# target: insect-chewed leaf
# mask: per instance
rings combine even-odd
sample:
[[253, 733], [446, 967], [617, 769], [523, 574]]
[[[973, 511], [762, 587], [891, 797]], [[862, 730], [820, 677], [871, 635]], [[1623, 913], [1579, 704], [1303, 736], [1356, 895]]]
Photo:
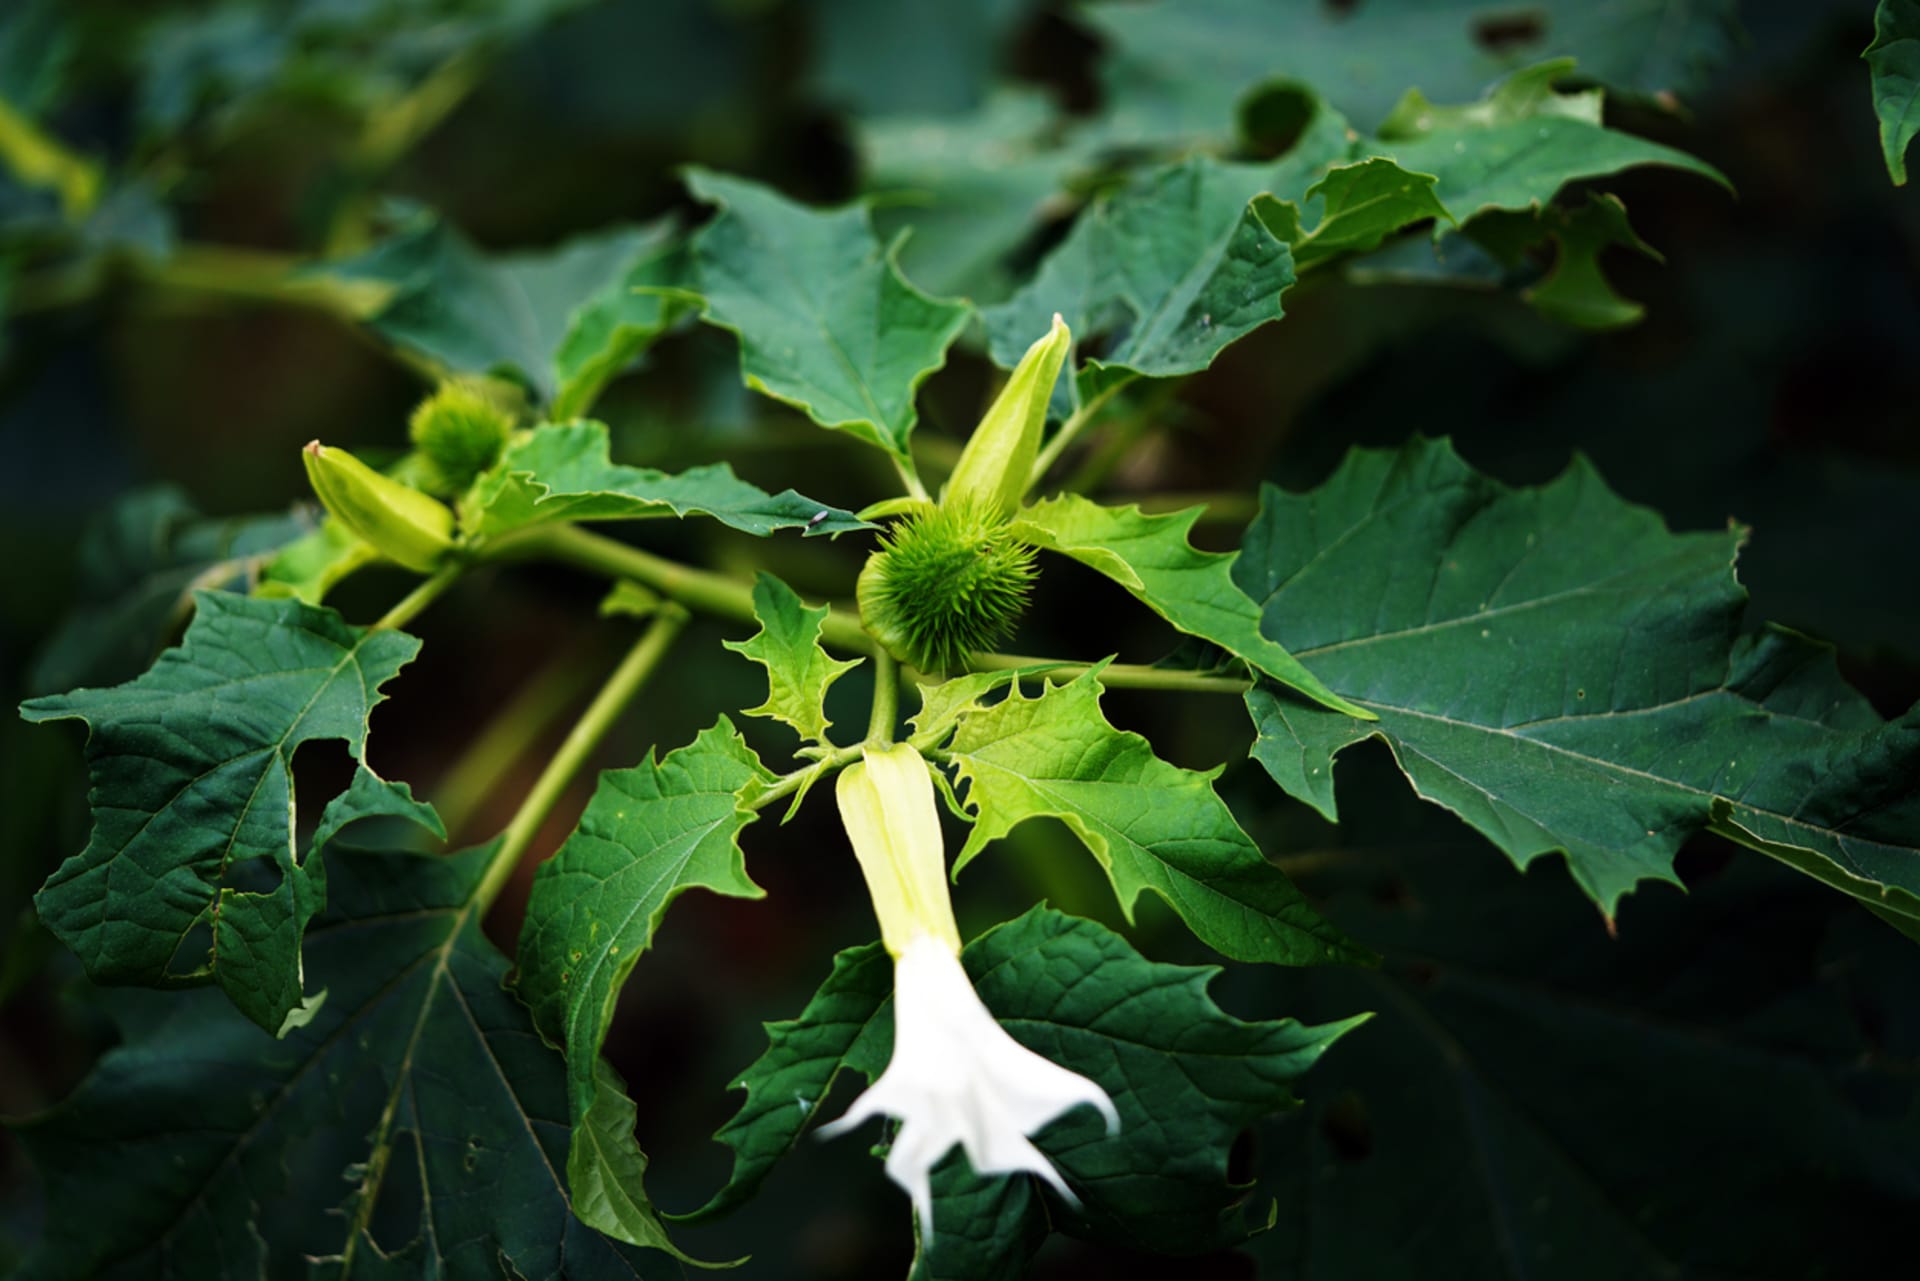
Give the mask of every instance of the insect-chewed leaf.
[[1058, 817], [1082, 840], [1106, 870], [1122, 908], [1130, 915], [1139, 894], [1150, 889], [1166, 900], [1201, 940], [1233, 959], [1298, 965], [1361, 960], [1367, 955], [1321, 918], [1278, 869], [1265, 859], [1212, 788], [1212, 775], [1183, 770], [1158, 758], [1144, 737], [1115, 729], [1100, 710], [1097, 673], [1089, 672], [1068, 685], [1050, 687], [1034, 698], [1020, 698], [1016, 684], [1002, 703], [963, 712], [946, 755], [968, 787], [964, 802], [976, 812], [975, 825], [955, 864], [956, 873], [986, 846], [1030, 817]]
[[562, 1173], [569, 1133], [563, 1062], [535, 1036], [527, 1011], [501, 987], [509, 964], [484, 936], [470, 904], [492, 848], [447, 857], [334, 849], [320, 852], [331, 866], [331, 902], [308, 934], [308, 973], [331, 994], [313, 1021], [272, 1043], [214, 993], [119, 994], [126, 1036], [65, 1103], [17, 1129], [46, 1182], [49, 1234], [25, 1263], [21, 1281], [198, 1281], [235, 1276], [442, 1277], [450, 1281], [495, 1281], [503, 1275], [621, 1281], [680, 1275], [672, 1260], [606, 1239], [575, 1217]]
[[774, 496], [738, 478], [727, 463], [702, 465], [677, 474], [610, 462], [607, 426], [585, 421], [541, 425], [508, 447], [497, 465], [474, 485], [461, 502], [461, 526], [469, 536], [485, 539], [542, 524], [563, 521], [614, 520], [709, 515], [731, 527], [757, 536], [797, 528], [806, 536], [831, 535], [874, 527], [849, 513], [808, 499], [789, 489]]
[[1370, 715], [1330, 690], [1260, 628], [1258, 608], [1233, 581], [1234, 555], [1199, 551], [1189, 544], [1188, 533], [1202, 512], [1200, 508], [1157, 516], [1145, 515], [1138, 507], [1106, 508], [1074, 494], [1064, 494], [1021, 511], [1015, 531], [1037, 545], [1068, 555], [1108, 576], [1180, 630], [1221, 646], [1276, 680], [1333, 709], [1364, 718]]
[[[61, 865], [35, 899], [42, 918], [100, 982], [160, 985], [195, 980], [216, 982], [260, 1026], [279, 1033], [313, 1012], [301, 980], [300, 932], [326, 898], [320, 866], [295, 860], [292, 756], [306, 742], [340, 738], [360, 765], [344, 804], [392, 811], [395, 793], [364, 762], [367, 721], [383, 684], [417, 653], [420, 642], [400, 632], [349, 628], [334, 612], [287, 600], [259, 600], [202, 591], [193, 622], [180, 646], [165, 653], [145, 675], [123, 685], [30, 700], [21, 709], [29, 721], [80, 718], [88, 723], [94, 830], [87, 848]], [[203, 960], [186, 955], [189, 943], [207, 948]]]
[[520, 944], [517, 987], [543, 1037], [564, 1050], [574, 1135], [568, 1156], [568, 1183], [578, 1189], [574, 1210], [590, 1225], [625, 1241], [672, 1249], [639, 1180], [646, 1162], [631, 1133], [631, 1106], [598, 1056], [620, 989], [677, 895], [696, 887], [732, 897], [759, 898], [765, 892], [748, 877], [736, 837], [757, 815], [745, 806], [771, 777], [724, 716], [692, 744], [634, 768], [605, 773], [573, 836], [536, 872]]
[[[1294, 1106], [1289, 1087], [1333, 1042], [1367, 1016], [1310, 1027], [1288, 1019], [1246, 1023], [1222, 1013], [1206, 990], [1217, 969], [1159, 965], [1143, 958], [1122, 938], [1098, 924], [1038, 906], [969, 942], [961, 958], [983, 1002], [1014, 1038], [1052, 1061], [1092, 1079], [1107, 1091], [1122, 1121], [1115, 1136], [1089, 1108], [1070, 1113], [1041, 1131], [1035, 1141], [1081, 1199], [1077, 1210], [1042, 1200], [1031, 1179], [975, 1176], [957, 1154], [935, 1172], [936, 1238], [917, 1275], [1014, 1275], [1050, 1226], [1082, 1238], [1173, 1254], [1228, 1246], [1248, 1235], [1242, 1193], [1227, 1178], [1227, 1155], [1240, 1131], [1262, 1116]], [[709, 1218], [743, 1201], [812, 1121], [838, 1073], [846, 1069], [872, 1080], [885, 1067], [892, 1040], [891, 966], [876, 943], [840, 954], [832, 974], [796, 1020], [768, 1025], [769, 1048], [736, 1082], [748, 1094], [738, 1115], [715, 1136], [735, 1151], [729, 1184], [691, 1218]], [[1000, 1231], [982, 1235], [977, 1216], [989, 1210]]]
[[1252, 753], [1286, 790], [1334, 816], [1333, 762], [1343, 748], [1372, 735], [1385, 740], [1420, 794], [1456, 812], [1521, 865], [1548, 851], [1565, 851], [1573, 878], [1608, 912], [1641, 879], [1676, 880], [1671, 859], [1688, 835], [1710, 826], [1900, 915], [1920, 917], [1920, 708], [1888, 724], [1838, 678], [1830, 651], [1783, 631], [1738, 635], [1746, 596], [1732, 573], [1741, 530], [1672, 535], [1655, 514], [1617, 499], [1583, 460], [1542, 489], [1513, 490], [1473, 471], [1443, 442], [1417, 440], [1398, 451], [1358, 451], [1317, 491], [1296, 496], [1269, 486], [1234, 573], [1263, 609], [1263, 626], [1333, 688], [1379, 716], [1377, 725], [1336, 716], [1263, 684], [1247, 696], [1259, 735]]
[[742, 374], [748, 386], [802, 409], [813, 421], [870, 442], [906, 461], [908, 439], [915, 423], [914, 393], [921, 381], [944, 363], [946, 351], [972, 314], [967, 303], [931, 298], [907, 282], [875, 237], [862, 206], [823, 211], [799, 205], [756, 183], [693, 169], [687, 180], [696, 197], [721, 207], [721, 214], [695, 237], [693, 248], [699, 290], [706, 301], [705, 319], [738, 335]]
[[806, 608], [792, 589], [771, 574], [759, 573], [753, 592], [754, 610], [762, 630], [745, 642], [724, 642], [725, 647], [766, 668], [769, 684], [768, 698], [758, 707], [746, 710], [746, 714], [774, 718], [794, 728], [804, 739], [823, 743], [830, 724], [823, 705], [828, 687], [862, 660], [833, 660], [819, 647], [819, 635], [829, 607]]

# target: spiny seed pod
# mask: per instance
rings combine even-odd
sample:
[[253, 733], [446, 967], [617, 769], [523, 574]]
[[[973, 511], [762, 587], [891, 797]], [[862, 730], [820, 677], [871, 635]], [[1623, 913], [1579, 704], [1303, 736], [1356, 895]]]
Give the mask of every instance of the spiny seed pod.
[[325, 446], [316, 440], [305, 446], [304, 461], [312, 488], [328, 511], [374, 549], [405, 567], [425, 573], [434, 569], [452, 547], [453, 514], [447, 506], [432, 497], [374, 470], [344, 450]]
[[1015, 538], [1006, 522], [970, 503], [925, 507], [896, 523], [861, 572], [856, 588], [863, 625], [894, 657], [933, 675], [961, 669], [972, 652], [997, 646], [1011, 634], [1025, 606], [1034, 575], [1034, 550]]
[[426, 466], [428, 488], [448, 496], [464, 492], [478, 475], [493, 466], [507, 442], [515, 421], [509, 388], [491, 379], [455, 379], [444, 383], [414, 410], [409, 423], [409, 434]]

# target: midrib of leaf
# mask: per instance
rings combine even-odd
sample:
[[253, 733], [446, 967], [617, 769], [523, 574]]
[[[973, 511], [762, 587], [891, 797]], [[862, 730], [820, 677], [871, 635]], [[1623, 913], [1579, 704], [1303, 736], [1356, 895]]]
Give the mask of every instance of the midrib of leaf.
[[[858, 395], [869, 411], [872, 425], [891, 439], [894, 431], [873, 396], [866, 380], [839, 342], [837, 336], [826, 322], [826, 313], [814, 305], [811, 293], [791, 270], [783, 265], [781, 273], [785, 278], [793, 297], [799, 300], [802, 312], [815, 327], [854, 385]], [[881, 269], [880, 289], [884, 290], [890, 265], [883, 255], [879, 260]], [[873, 255], [869, 252], [862, 261], [874, 262]], [[789, 400], [807, 410], [805, 403]], [[899, 447], [906, 448], [903, 440]]]

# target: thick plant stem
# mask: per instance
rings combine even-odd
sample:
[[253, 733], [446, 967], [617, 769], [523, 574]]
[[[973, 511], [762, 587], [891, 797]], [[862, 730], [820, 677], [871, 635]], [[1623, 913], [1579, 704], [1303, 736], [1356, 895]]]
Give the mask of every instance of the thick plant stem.
[[431, 604], [459, 578], [464, 566], [449, 563], [416, 586], [413, 591], [396, 604], [373, 625], [373, 630], [398, 629], [403, 627]]
[[474, 891], [473, 904], [482, 916], [508, 881], [539, 830], [582, 765], [659, 664], [688, 619], [683, 611], [674, 610], [660, 614], [608, 679], [541, 774], [503, 833], [484, 877]]
[[882, 648], [875, 647], [874, 690], [869, 728], [866, 743], [878, 746], [886, 746], [892, 743], [897, 718], [899, 683], [899, 668], [895, 659]]
[[[1110, 663], [1099, 670], [1097, 679], [1107, 687], [1227, 693], [1245, 693], [1253, 682], [1237, 677], [1219, 677], [1141, 665]], [[1038, 675], [1051, 682], [1063, 683], [1077, 678], [1092, 669], [1094, 665], [1027, 656], [994, 653], [973, 655], [972, 665], [975, 670], [990, 671], [1052, 664], [1050, 669]]]
[[[541, 558], [555, 560], [615, 578], [630, 578], [691, 609], [748, 622], [755, 621], [751, 586], [739, 580], [676, 563], [610, 538], [567, 525], [557, 525], [504, 541], [494, 554], [500, 558]], [[870, 655], [877, 647], [851, 611], [835, 608], [823, 619], [821, 640], [832, 648]]]

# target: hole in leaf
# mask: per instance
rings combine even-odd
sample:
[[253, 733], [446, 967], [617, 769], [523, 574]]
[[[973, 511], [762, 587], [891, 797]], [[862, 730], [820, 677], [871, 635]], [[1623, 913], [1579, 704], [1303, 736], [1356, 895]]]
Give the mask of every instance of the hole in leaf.
[[1298, 140], [1312, 115], [1313, 102], [1300, 86], [1281, 83], [1261, 87], [1244, 96], [1239, 109], [1240, 129], [1246, 148], [1260, 158], [1276, 158], [1288, 152]]
[[368, 1229], [382, 1253], [392, 1255], [419, 1238], [424, 1203], [420, 1169], [419, 1146], [415, 1135], [409, 1130], [390, 1136], [389, 1148]]
[[1371, 1122], [1363, 1100], [1357, 1093], [1350, 1090], [1344, 1092], [1331, 1101], [1321, 1116], [1321, 1129], [1330, 1147], [1343, 1161], [1358, 1162], [1370, 1157], [1373, 1145]]
[[1485, 17], [1475, 21], [1472, 30], [1474, 40], [1482, 49], [1497, 56], [1511, 56], [1544, 40], [1547, 32], [1545, 15], [1537, 12], [1523, 11]]

